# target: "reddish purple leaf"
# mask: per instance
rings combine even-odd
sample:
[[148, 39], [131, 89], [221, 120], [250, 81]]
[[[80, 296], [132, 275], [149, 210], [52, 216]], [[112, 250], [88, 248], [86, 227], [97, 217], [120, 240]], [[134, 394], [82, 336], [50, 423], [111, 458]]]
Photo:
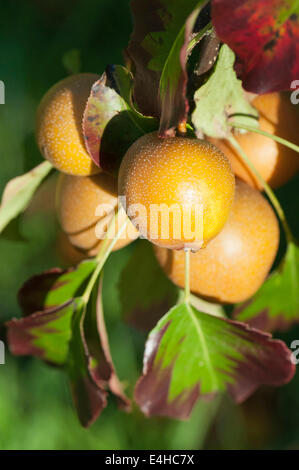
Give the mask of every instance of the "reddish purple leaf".
[[237, 57], [236, 68], [246, 90], [259, 94], [290, 89], [292, 81], [299, 77], [299, 39], [298, 2], [285, 0], [212, 0], [212, 18], [218, 37], [234, 51]]
[[63, 270], [59, 268], [54, 268], [41, 274], [32, 277], [23, 285], [19, 292], [19, 303], [26, 318], [13, 319], [6, 324], [7, 328], [8, 343], [13, 354], [20, 355], [30, 355], [39, 357], [49, 362], [60, 365], [65, 363], [68, 352], [69, 341], [71, 336], [71, 323], [74, 305], [73, 301], [80, 288], [91, 274], [97, 263], [93, 260], [81, 262], [76, 269]]
[[[273, 318], [269, 315], [269, 308], [265, 308], [264, 310], [257, 312], [257, 315], [252, 317], [245, 320], [248, 325], [252, 327], [263, 331], [272, 332], [276, 330], [281, 331], [287, 331], [290, 326], [289, 322], [285, 320], [283, 313]], [[253, 298], [236, 307], [233, 312], [233, 318], [237, 319], [241, 316], [243, 311], [249, 307], [254, 303], [254, 298]]]
[[237, 403], [243, 402], [262, 385], [275, 386], [280, 386], [289, 382], [293, 377], [296, 371], [296, 368], [292, 361], [292, 353], [283, 341], [272, 339], [272, 335], [250, 327], [244, 323], [233, 321], [229, 321], [232, 325], [236, 325], [242, 335], [242, 331], [247, 334], [253, 346], [260, 350], [257, 356], [253, 353], [247, 353], [246, 361], [240, 361], [235, 372], [238, 377], [238, 381], [234, 384], [229, 384], [227, 389]]
[[106, 392], [98, 388], [90, 378], [87, 374], [84, 377], [80, 377], [76, 380], [71, 381], [71, 386], [70, 384], [74, 404], [76, 408], [77, 414], [80, 422], [83, 426], [87, 428], [93, 424], [97, 419], [100, 415], [102, 411], [107, 405]]
[[58, 288], [62, 285], [59, 281], [60, 277], [68, 271], [58, 268], [54, 268], [34, 276], [24, 283], [19, 291], [18, 296], [19, 305], [21, 306], [23, 315], [25, 316], [30, 315], [35, 312], [38, 312], [44, 310], [50, 310], [56, 306], [45, 306], [45, 298], [50, 290]]
[[83, 126], [83, 133], [86, 145], [90, 155], [97, 165], [105, 171], [109, 173], [116, 174], [122, 158], [130, 146], [141, 136], [158, 128], [158, 122], [152, 118], [146, 118], [135, 109], [132, 99], [133, 76], [130, 72], [122, 66], [114, 65], [110, 65], [99, 81], [94, 84], [84, 113]]
[[100, 151], [101, 141], [106, 127], [110, 120], [126, 109], [125, 104], [119, 94], [114, 89], [107, 85], [107, 76], [105, 72], [98, 81], [92, 86], [91, 93], [86, 106], [83, 119], [83, 133], [86, 146], [91, 157], [98, 167], [100, 165]]
[[72, 268], [65, 270], [58, 268], [54, 268], [32, 277], [24, 283], [19, 292], [18, 299], [24, 315], [29, 315], [33, 313], [42, 311], [45, 312], [57, 308], [77, 296], [81, 285], [82, 285], [92, 272], [96, 265], [96, 261], [92, 260], [88, 260], [80, 263], [76, 268]]
[[13, 319], [6, 323], [7, 331], [7, 338], [10, 350], [15, 355], [29, 355], [38, 357], [46, 361], [57, 365], [61, 365], [65, 363], [68, 352], [68, 346], [71, 335], [71, 321], [73, 313], [73, 306], [72, 299], [59, 307], [51, 310], [37, 312], [31, 315], [21, 319]]

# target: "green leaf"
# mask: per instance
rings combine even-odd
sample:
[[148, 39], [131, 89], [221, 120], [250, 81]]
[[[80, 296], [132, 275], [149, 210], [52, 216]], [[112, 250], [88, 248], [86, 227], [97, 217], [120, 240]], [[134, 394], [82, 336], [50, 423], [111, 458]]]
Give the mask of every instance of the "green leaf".
[[148, 338], [144, 358], [144, 368], [143, 375], [137, 384], [135, 391], [135, 398], [145, 415], [164, 415], [179, 418], [187, 418], [198, 398], [202, 396], [210, 396], [217, 392], [228, 391], [238, 403], [243, 401], [261, 385], [265, 384], [278, 386], [288, 382], [295, 374], [295, 367], [291, 360], [291, 353], [283, 342], [271, 339], [270, 335], [252, 329], [246, 325], [199, 312], [189, 304], [183, 303], [170, 310], [158, 323]]
[[225, 138], [230, 132], [230, 128], [229, 118], [238, 114], [238, 122], [253, 126], [258, 126], [257, 111], [251, 106], [247, 100], [240, 80], [238, 80], [233, 67], [235, 58], [234, 54], [228, 46], [225, 44], [221, 47], [216, 64], [207, 82], [196, 91], [194, 97], [195, 105], [195, 109], [192, 115], [192, 120], [197, 134], [200, 138], [203, 134], [217, 138]]
[[239, 320], [247, 322], [253, 326], [269, 331], [278, 330], [286, 330], [293, 324], [299, 322], [299, 247], [294, 243], [289, 243], [285, 257], [277, 270], [272, 273], [252, 299], [240, 305], [236, 308], [234, 316]]
[[79, 289], [86, 281], [96, 267], [96, 260], [87, 260], [82, 262], [74, 269], [63, 270], [59, 268], [54, 268], [41, 274], [34, 276], [27, 281], [25, 283], [20, 290], [18, 298], [22, 310], [25, 315], [29, 315], [35, 312], [56, 308], [72, 299], [79, 294]]
[[101, 288], [96, 285], [87, 304], [81, 296], [85, 293], [86, 283], [97, 265], [97, 261], [89, 260], [81, 263], [77, 268], [64, 271], [56, 268], [34, 277], [25, 283], [19, 294], [19, 300], [26, 317], [19, 319], [14, 319], [6, 324], [8, 341], [12, 353], [16, 355], [32, 355], [59, 366], [65, 365], [70, 377], [73, 397], [80, 421], [84, 426], [88, 426], [95, 420], [106, 405], [106, 397], [108, 389], [116, 396], [120, 407], [126, 410], [130, 409], [130, 402], [124, 394], [115, 370], [110, 352], [101, 301]]
[[3, 193], [0, 209], [0, 234], [10, 222], [27, 208], [36, 190], [45, 177], [47, 176], [53, 167], [50, 162], [45, 161], [24, 175], [12, 179], [6, 186]]
[[60, 366], [66, 362], [71, 334], [71, 324], [74, 308], [74, 299], [82, 290], [86, 281], [93, 271], [96, 265], [94, 260], [82, 262], [76, 269], [63, 270], [56, 268], [29, 279], [19, 291], [19, 302], [26, 318], [12, 320], [6, 323], [9, 347], [14, 355], [32, 355]]
[[[189, 109], [189, 105], [186, 96], [187, 82], [188, 78], [186, 69], [186, 65], [188, 57], [188, 46], [193, 28], [202, 6], [206, 0], [196, 1], [197, 6], [182, 25], [171, 47], [163, 66], [159, 86], [159, 93], [161, 101], [161, 111], [160, 134], [165, 134], [171, 129], [178, 127], [179, 123], [186, 122]], [[184, 15], [180, 20], [184, 22]]]
[[151, 244], [145, 240], [139, 240], [135, 245], [130, 258], [122, 271], [118, 287], [120, 302], [122, 309], [124, 318], [130, 323], [142, 330], [148, 331], [152, 328], [165, 312], [175, 304], [178, 296], [178, 288], [171, 283], [165, 275], [159, 265], [153, 252], [153, 248]]
[[116, 90], [122, 98], [129, 113], [130, 111], [129, 116], [137, 128], [140, 132], [140, 136], [158, 129], [159, 124], [157, 119], [147, 116], [142, 115], [136, 108], [133, 99], [133, 85], [134, 81], [133, 76], [129, 70], [122, 66], [118, 65], [114, 65], [109, 68], [108, 80], [115, 82], [115, 88]]
[[20, 215], [13, 219], [12, 219], [4, 229], [1, 234], [1, 238], [9, 241], [24, 242], [26, 241], [26, 238], [22, 235], [21, 228], [21, 217]]
[[68, 352], [68, 346], [71, 335], [71, 321], [73, 313], [73, 302], [69, 301], [58, 308], [43, 312], [36, 313], [21, 319], [14, 319], [6, 323], [7, 331], [7, 337], [11, 352], [15, 355], [28, 355], [35, 356], [57, 365], [61, 365], [65, 363]]
[[77, 74], [80, 72], [81, 68], [81, 62], [80, 51], [77, 49], [72, 49], [68, 51], [63, 55], [62, 60], [63, 65], [68, 73], [73, 74]]

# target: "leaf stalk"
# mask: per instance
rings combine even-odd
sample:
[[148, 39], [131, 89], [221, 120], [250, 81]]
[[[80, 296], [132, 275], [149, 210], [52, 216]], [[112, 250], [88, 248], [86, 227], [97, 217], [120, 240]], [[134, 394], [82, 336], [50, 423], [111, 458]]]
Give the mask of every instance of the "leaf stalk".
[[232, 127], [239, 129], [242, 129], [247, 131], [256, 133], [263, 136], [267, 137], [291, 149], [298, 153], [299, 153], [299, 146], [285, 139], [275, 135], [262, 130], [260, 128], [236, 122], [234, 122], [234, 121], [230, 123]]
[[114, 229], [114, 225], [118, 215], [118, 209], [114, 215], [109, 224], [108, 229], [106, 233], [105, 238], [102, 243], [101, 249], [95, 259], [98, 263], [90, 279], [82, 297], [83, 301], [87, 304], [90, 298], [91, 293], [96, 282], [101, 272], [104, 265], [112, 251], [117, 241], [120, 237], [124, 231], [128, 223], [129, 219], [127, 218], [116, 234], [112, 241], [109, 243], [109, 239], [111, 234]]
[[264, 189], [272, 204], [281, 222], [285, 232], [286, 236], [288, 242], [293, 242], [294, 238], [291, 231], [286, 219], [285, 214], [279, 201], [273, 191], [260, 174], [251, 161], [240, 145], [232, 134], [227, 138], [227, 139], [233, 147], [238, 153], [252, 173], [254, 174], [261, 185]]
[[184, 302], [189, 303], [190, 301], [190, 250], [191, 252], [190, 248], [186, 248], [185, 251], [185, 285], [184, 298]]

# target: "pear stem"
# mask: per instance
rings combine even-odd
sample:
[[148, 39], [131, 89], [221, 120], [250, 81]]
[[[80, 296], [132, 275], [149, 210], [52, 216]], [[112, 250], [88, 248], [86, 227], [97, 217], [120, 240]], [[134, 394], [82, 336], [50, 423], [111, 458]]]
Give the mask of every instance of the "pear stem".
[[191, 252], [190, 248], [186, 248], [185, 251], [185, 282], [184, 301], [187, 303], [191, 302], [190, 301], [190, 250]]
[[179, 135], [180, 135], [184, 136], [187, 132], [187, 126], [186, 121], [181, 121], [178, 125], [178, 131]]

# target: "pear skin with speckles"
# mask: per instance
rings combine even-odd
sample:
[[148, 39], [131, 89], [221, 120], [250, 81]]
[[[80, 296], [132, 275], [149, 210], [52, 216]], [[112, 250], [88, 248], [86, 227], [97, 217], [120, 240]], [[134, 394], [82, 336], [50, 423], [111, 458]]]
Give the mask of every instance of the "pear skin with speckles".
[[[118, 205], [117, 190], [117, 180], [113, 177], [103, 173], [97, 175], [82, 177], [60, 174], [57, 184], [56, 195], [56, 202], [58, 217], [62, 230], [66, 233], [71, 244], [80, 250], [88, 256], [94, 256], [100, 251], [104, 236], [107, 231], [108, 226], [114, 215]], [[125, 231], [117, 241], [114, 247], [113, 251], [117, 250], [127, 245], [133, 241], [140, 235], [133, 225], [129, 222]], [[115, 232], [111, 234], [111, 239], [115, 235], [127, 218], [125, 211], [121, 208], [116, 219], [115, 228]]]
[[42, 99], [37, 112], [36, 125], [36, 132], [37, 142], [43, 157], [51, 162], [55, 168], [64, 173], [72, 175], [85, 176], [99, 173], [100, 169], [94, 163], [87, 151], [84, 141], [82, 127], [83, 116], [86, 104], [89, 97], [92, 85], [100, 78], [95, 74], [85, 73], [81, 74], [72, 75], [60, 81], [49, 90]]
[[[235, 303], [247, 300], [260, 288], [271, 268], [277, 252], [279, 241], [279, 226], [272, 207], [259, 191], [237, 179], [234, 201], [229, 217], [222, 231], [207, 246], [196, 253], [190, 253], [190, 287], [192, 292], [213, 302], [226, 303]], [[168, 250], [160, 247], [155, 247], [155, 254], [162, 268], [169, 278], [180, 287], [184, 287], [184, 272], [185, 260], [183, 251]]]
[[160, 246], [175, 249], [191, 248], [194, 252], [205, 245], [220, 232], [226, 221], [231, 208], [234, 194], [235, 180], [229, 161], [214, 145], [202, 140], [185, 137], [173, 137], [161, 138], [154, 132], [141, 137], [128, 150], [121, 163], [119, 174], [119, 195], [124, 196], [127, 213], [143, 237]]

